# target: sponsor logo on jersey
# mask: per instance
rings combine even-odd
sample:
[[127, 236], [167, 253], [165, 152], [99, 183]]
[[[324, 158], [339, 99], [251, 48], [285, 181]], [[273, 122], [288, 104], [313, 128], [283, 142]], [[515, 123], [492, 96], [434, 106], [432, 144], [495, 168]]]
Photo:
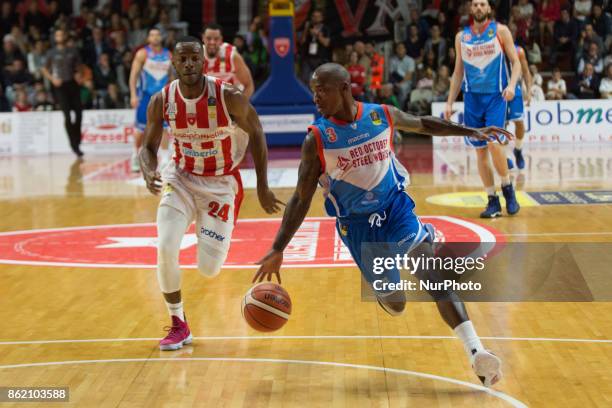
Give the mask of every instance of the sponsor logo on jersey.
[[494, 36], [494, 30], [491, 28], [489, 28], [489, 30], [487, 32], [488, 37], [490, 37], [490, 38]]
[[175, 103], [166, 103], [166, 113], [170, 121], [171, 120], [175, 120], [176, 118], [177, 108], [177, 104]]
[[216, 98], [211, 96], [211, 97], [208, 98], [207, 102], [208, 106], [216, 106]]
[[370, 114], [370, 117], [374, 125], [378, 126], [382, 124], [382, 121], [379, 115], [376, 111], [372, 111]]
[[274, 43], [274, 48], [277, 54], [282, 58], [286, 57], [289, 52], [290, 48], [290, 41], [288, 37], [281, 37], [279, 38], [275, 38]]
[[328, 138], [329, 143], [333, 143], [337, 141], [337, 135], [334, 129], [332, 128], [326, 128], [325, 132]]
[[348, 159], [341, 156], [339, 156], [338, 159], [337, 163], [337, 167], [343, 171], [347, 171], [350, 167], [351, 165], [351, 161]]
[[466, 41], [466, 42], [471, 40], [472, 39], [472, 35], [469, 33], [465, 33], [463, 36], [463, 40]]
[[365, 133], [348, 139], [348, 144], [352, 144], [358, 141], [369, 138], [370, 136], [370, 134], [369, 133]]
[[196, 121], [197, 115], [194, 113], [187, 113], [187, 121], [189, 124], [190, 125], [194, 125]]
[[222, 243], [225, 239], [225, 237], [212, 230], [202, 227], [201, 230], [201, 235], [209, 237], [214, 239]]

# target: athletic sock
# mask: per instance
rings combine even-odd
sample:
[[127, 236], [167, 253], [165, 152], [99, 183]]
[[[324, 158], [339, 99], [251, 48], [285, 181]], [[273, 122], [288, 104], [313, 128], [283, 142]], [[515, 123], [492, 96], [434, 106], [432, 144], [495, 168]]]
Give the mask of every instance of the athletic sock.
[[166, 302], [167, 308], [169, 313], [171, 317], [174, 316], [178, 317], [180, 320], [184, 322], [185, 320], [183, 308], [183, 303], [182, 301], [180, 302], [175, 304]]
[[523, 139], [517, 139], [519, 138], [515, 139], [515, 147], [517, 150], [521, 150], [523, 145]]
[[502, 178], [502, 186], [506, 186], [511, 184], [510, 177], [508, 174], [507, 176], [503, 177]]
[[495, 196], [496, 194], [495, 190], [495, 186], [491, 186], [489, 187], [485, 187], [485, 190], [488, 196]]
[[462, 341], [466, 354], [471, 363], [474, 354], [475, 354], [479, 351], [484, 350], [484, 347], [481, 342], [477, 334], [471, 321], [467, 320], [454, 328], [454, 331], [457, 337]]

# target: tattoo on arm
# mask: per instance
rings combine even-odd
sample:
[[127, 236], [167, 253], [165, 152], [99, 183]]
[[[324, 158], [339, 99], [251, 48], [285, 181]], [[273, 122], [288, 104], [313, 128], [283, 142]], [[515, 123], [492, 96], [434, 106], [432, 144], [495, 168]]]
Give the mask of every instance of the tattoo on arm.
[[299, 168], [297, 186], [293, 195], [287, 204], [283, 217], [280, 229], [277, 234], [272, 248], [277, 251], [283, 251], [291, 240], [303, 221], [309, 209], [314, 194], [317, 188], [318, 180], [322, 170], [321, 164], [318, 156], [316, 142], [314, 134], [309, 133], [306, 137], [302, 146], [302, 156]]

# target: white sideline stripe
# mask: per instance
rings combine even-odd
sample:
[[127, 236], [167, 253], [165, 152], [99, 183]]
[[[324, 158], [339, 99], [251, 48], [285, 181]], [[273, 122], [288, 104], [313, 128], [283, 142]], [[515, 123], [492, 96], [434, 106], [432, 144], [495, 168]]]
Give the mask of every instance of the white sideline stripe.
[[582, 236], [597, 235], [612, 235], [612, 231], [601, 231], [597, 232], [562, 232], [540, 233], [515, 233], [503, 234], [506, 236], [574, 236], [578, 235]]
[[[209, 336], [193, 337], [194, 340], [210, 341], [241, 340], [284, 340], [307, 339], [327, 339], [331, 340], [338, 339], [354, 340], [363, 339], [386, 339], [409, 340], [456, 340], [455, 336], [397, 335], [311, 335], [297, 335], [295, 336]], [[126, 342], [149, 341], [159, 341], [159, 338], [125, 338], [79, 339], [37, 340], [13, 341], [0, 341], [0, 346], [5, 345], [24, 345], [47, 344], [85, 343], [108, 342]], [[505, 337], [485, 336], [480, 338], [484, 340], [509, 341], [561, 342], [594, 343], [612, 344], [612, 339], [583, 339], [575, 338], [511, 337]]]
[[279, 317], [283, 318], [287, 321], [289, 319], [289, 315], [277, 309], [258, 300], [252, 297], [251, 291], [250, 290], [245, 299], [246, 300], [246, 304], [251, 304], [267, 311]]
[[93, 172], [86, 175], [82, 177], [82, 180], [85, 181], [89, 180], [106, 171], [126, 161], [127, 161], [131, 160], [128, 158], [126, 159], [122, 159], [111, 163], [98, 169]]
[[502, 400], [514, 407], [523, 408], [528, 408], [524, 403], [504, 393], [479, 385], [447, 377], [414, 371], [382, 367], [366, 365], [320, 361], [279, 359], [255, 358], [207, 358], [192, 357], [188, 358], [144, 358], [122, 359], [90, 360], [60, 361], [52, 362], [32, 363], [8, 365], [0, 365], [0, 369], [35, 367], [41, 367], [59, 365], [76, 365], [100, 363], [149, 362], [155, 362], [172, 361], [176, 362], [193, 361], [202, 361], [213, 362], [217, 361], [230, 362], [269, 363], [310, 365], [351, 368], [382, 372], [435, 380], [466, 387], [475, 390], [484, 392], [492, 396]]

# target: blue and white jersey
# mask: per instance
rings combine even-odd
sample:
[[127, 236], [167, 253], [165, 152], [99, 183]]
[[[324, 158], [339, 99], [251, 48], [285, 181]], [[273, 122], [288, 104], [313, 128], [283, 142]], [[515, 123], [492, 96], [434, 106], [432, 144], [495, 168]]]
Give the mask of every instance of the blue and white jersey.
[[142, 68], [138, 85], [138, 94], [141, 99], [144, 94], [151, 96], [162, 90], [167, 83], [169, 78], [169, 73], [171, 65], [171, 54], [169, 50], [164, 48], [158, 53], [152, 50], [150, 46], [145, 46], [146, 55], [146, 59]]
[[460, 37], [461, 43], [461, 55], [464, 65], [464, 76], [462, 84], [462, 91], [476, 93], [501, 93], [508, 83], [508, 72], [503, 45], [501, 39], [498, 34], [498, 23], [494, 21], [490, 21], [480, 33], [476, 33], [471, 26], [465, 27]]
[[398, 193], [404, 191], [404, 183], [408, 173], [394, 156], [392, 143], [393, 137], [393, 123], [387, 107], [383, 105], [358, 103], [358, 109], [355, 121], [351, 123], [343, 123], [334, 119], [319, 118], [308, 129], [314, 133], [317, 143], [319, 157], [323, 170], [320, 181], [325, 190], [325, 207], [329, 216], [344, 217], [355, 215], [366, 215], [388, 206]]

